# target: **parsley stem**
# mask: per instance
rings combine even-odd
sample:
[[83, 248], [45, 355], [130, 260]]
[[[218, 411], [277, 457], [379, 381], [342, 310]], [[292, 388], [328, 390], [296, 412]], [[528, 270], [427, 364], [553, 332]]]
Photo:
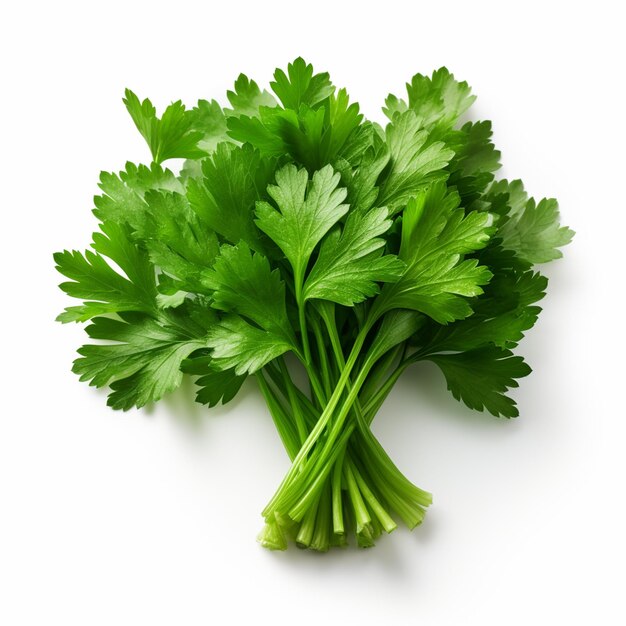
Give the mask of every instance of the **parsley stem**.
[[[402, 346], [398, 346], [390, 350], [380, 359], [372, 370], [361, 392], [360, 399], [364, 407], [368, 405], [370, 401], [388, 375], [388, 371], [403, 350]], [[372, 411], [364, 409], [364, 412], [369, 414], [371, 412], [369, 424], [378, 410]]]
[[296, 457], [299, 446], [298, 436], [294, 430], [283, 408], [278, 400], [272, 392], [263, 374], [262, 370], [259, 370], [256, 375], [258, 385], [269, 409], [272, 418], [285, 448], [291, 460]]
[[308, 335], [306, 320], [306, 301], [302, 299], [302, 278], [299, 276], [300, 272], [294, 275], [295, 287], [295, 295], [298, 308], [299, 323], [301, 335], [302, 350], [303, 354], [296, 353], [305, 367], [313, 395], [317, 400], [320, 406], [323, 407], [327, 396], [325, 394], [314, 367]]
[[352, 350], [335, 388], [319, 419], [294, 459], [291, 467], [285, 476], [278, 489], [264, 510], [263, 515], [268, 518], [275, 510], [276, 504], [283, 496], [287, 488], [298, 474], [303, 470], [305, 459], [323, 432], [340, 400], [351, 372], [359, 356], [370, 327], [365, 326], [358, 335], [353, 346]]
[[343, 512], [342, 495], [342, 471], [345, 453], [345, 450], [340, 452], [336, 463], [333, 470], [332, 481], [332, 509], [333, 531], [337, 534], [344, 534], [345, 531], [344, 526]]
[[331, 525], [330, 523], [332, 502], [331, 501], [331, 494], [328, 484], [322, 493], [318, 504], [315, 531], [310, 546], [311, 549], [323, 552], [327, 551], [330, 546]]
[[[336, 418], [330, 426], [320, 450], [316, 455], [316, 460], [311, 459], [308, 465], [304, 465], [304, 471], [297, 476], [297, 482], [292, 485], [288, 484], [285, 490], [284, 505], [290, 509], [289, 514], [292, 519], [297, 520], [300, 513], [305, 506], [303, 502], [307, 496], [300, 497], [305, 490], [309, 494], [315, 485], [319, 485], [318, 478], [326, 469], [339, 452], [343, 441], [347, 442], [354, 429], [355, 424], [350, 424], [342, 431], [346, 418], [368, 373], [370, 365], [366, 362], [340, 408]], [[349, 365], [355, 353], [354, 348], [342, 374], [343, 382], [341, 386], [341, 393], [346, 386], [350, 371], [354, 365]], [[323, 421], [324, 413], [316, 425], [316, 429]], [[330, 416], [325, 420], [324, 425], [330, 420]], [[290, 508], [298, 502], [294, 509]]]
[[356, 466], [354, 466], [352, 471], [360, 491], [368, 504], [373, 511], [387, 533], [391, 532], [397, 528], [397, 525], [374, 495]]
[[365, 406], [364, 411], [369, 417], [370, 424], [374, 417], [393, 388], [399, 378], [409, 364], [401, 363], [397, 367], [387, 379], [371, 397]]
[[316, 340], [317, 350], [319, 356], [321, 373], [322, 373], [322, 381], [326, 398], [330, 397], [332, 391], [330, 375], [330, 370], [326, 348], [322, 335], [321, 329], [317, 319], [311, 319], [311, 325]]
[[302, 520], [299, 531], [296, 537], [296, 545], [301, 548], [306, 548], [310, 546], [315, 528], [315, 524], [316, 520], [319, 501], [319, 497], [310, 507]]
[[355, 512], [356, 522], [356, 529], [357, 533], [361, 533], [364, 527], [371, 524], [371, 518], [366, 507], [352, 470], [351, 463], [344, 464], [344, 475], [346, 482], [348, 494]]
[[[376, 467], [379, 472], [387, 477], [391, 484], [400, 489], [406, 494], [419, 499], [425, 493], [410, 482], [392, 461], [371, 431], [369, 427], [377, 411], [393, 386], [407, 365], [401, 362], [387, 382], [391, 382], [376, 403], [369, 408], [370, 410], [363, 411], [357, 398], [352, 406], [363, 440], [363, 444], [371, 451], [372, 467]], [[323, 315], [339, 367], [343, 367], [344, 359], [335, 325], [327, 313]], [[376, 512], [380, 511], [382, 517], [378, 516], [384, 528], [391, 528], [391, 522], [389, 516], [379, 503], [373, 499], [369, 502]], [[392, 350], [388, 356], [389, 360], [384, 359], [382, 373], [384, 374], [389, 365], [397, 358], [397, 350]], [[346, 387], [350, 392], [350, 382], [346, 382]], [[389, 489], [384, 489], [384, 494], [388, 493]], [[367, 490], [367, 486], [363, 480], [363, 485]], [[365, 412], [368, 416], [366, 420], [364, 416]], [[327, 308], [323, 312], [328, 313]]]
[[289, 374], [283, 358], [281, 356], [278, 360], [279, 367], [285, 384], [288, 397], [292, 410], [301, 444], [306, 440], [308, 433], [294, 389], [294, 385]]
[[[374, 469], [374, 481], [384, 498], [411, 528], [422, 521], [425, 506], [430, 503], [430, 495], [416, 487], [398, 470], [368, 427], [376, 411], [363, 411], [358, 400], [359, 393], [373, 366], [381, 357], [371, 356], [366, 358], [354, 383], [350, 382], [349, 373], [358, 359], [357, 342], [362, 346], [366, 335], [371, 325], [367, 324], [358, 336], [346, 364], [334, 324], [326, 314], [325, 321], [336, 361], [342, 373], [331, 398], [335, 403], [331, 410], [329, 402], [293, 461], [290, 471], [264, 513], [287, 511], [290, 519], [300, 524], [297, 542], [303, 547], [311, 544], [320, 500], [330, 485], [333, 531], [339, 534], [345, 531], [343, 522], [342, 477], [345, 481], [350, 502], [354, 511], [359, 545], [372, 545], [373, 539], [382, 531], [391, 532], [397, 526], [364, 477], [345, 450], [357, 424], [359, 432], [357, 454], [368, 461], [368, 466]], [[282, 361], [280, 365], [284, 389], [292, 408], [301, 442], [306, 420], [302, 411], [303, 396], [292, 381]], [[312, 447], [311, 438], [315, 431], [321, 432], [325, 425], [323, 418], [328, 422], [337, 403], [336, 396], [344, 390], [348, 392], [319, 449], [308, 462], [297, 460], [304, 459], [303, 449]], [[368, 409], [377, 409], [385, 398], [387, 385], [382, 385], [383, 392], [369, 403]], [[397, 367], [388, 380], [395, 381], [406, 365]], [[344, 427], [344, 423], [350, 411], [355, 412], [356, 420]], [[313, 330], [319, 349], [323, 341], [319, 328]], [[314, 407], [308, 407], [309, 419], [314, 417]], [[299, 461], [301, 470], [297, 475], [293, 470]], [[385, 362], [382, 373], [389, 367]], [[327, 479], [332, 469], [330, 484]], [[320, 514], [320, 524], [324, 516]]]
[[302, 346], [305, 364], [310, 381], [313, 385], [313, 380], [316, 376], [312, 367], [312, 357], [309, 343], [306, 319], [306, 302], [303, 298], [304, 270], [299, 266], [294, 267], [294, 287], [296, 303], [298, 308], [298, 315]]
[[[350, 468], [356, 482], [350, 486], [354, 491], [357, 487], [361, 494], [358, 498], [364, 499], [375, 514], [387, 532], [391, 532], [396, 526], [393, 521], [376, 498], [367, 484], [361, 473], [350, 458], [345, 456], [345, 445], [335, 461], [331, 480], [332, 490], [333, 532], [340, 534], [344, 532], [343, 517], [343, 509], [341, 493], [342, 469], [344, 473], [344, 458], [346, 466]], [[288, 390], [295, 387], [289, 376], [284, 363], [281, 368], [284, 382]], [[300, 398], [295, 398], [294, 392], [291, 400], [294, 411], [301, 412], [301, 407], [297, 406], [301, 398], [306, 398], [300, 393]], [[358, 504], [357, 496], [353, 493], [351, 499]], [[361, 510], [361, 520], [365, 519]], [[312, 406], [309, 411], [313, 410]]]
[[312, 473], [312, 480], [304, 485], [305, 493], [290, 509], [288, 504], [284, 504], [285, 508], [288, 509], [288, 515], [291, 520], [298, 521], [302, 519], [308, 509], [318, 496], [320, 491], [334, 464], [342, 452], [354, 430], [354, 424], [349, 424], [340, 435], [337, 445], [330, 450], [327, 457], [319, 470]]

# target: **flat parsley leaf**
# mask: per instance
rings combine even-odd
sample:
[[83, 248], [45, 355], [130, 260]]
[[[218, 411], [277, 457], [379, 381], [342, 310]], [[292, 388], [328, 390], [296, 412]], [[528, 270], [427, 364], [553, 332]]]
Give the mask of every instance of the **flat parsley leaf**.
[[276, 99], [266, 90], [261, 90], [255, 81], [249, 79], [245, 74], [240, 74], [235, 82], [233, 91], [228, 91], [227, 96], [232, 108], [224, 110], [227, 116], [237, 116], [245, 115], [250, 117], [258, 115], [260, 107], [272, 107], [277, 106]]
[[424, 127], [422, 118], [418, 117], [413, 111], [409, 110], [395, 116], [386, 129], [386, 136], [390, 159], [389, 169], [380, 186], [378, 204], [389, 207], [392, 212], [400, 211], [414, 195], [434, 182], [448, 178], [444, 169], [454, 154], [443, 142], [430, 140], [428, 132]]
[[[146, 252], [133, 242], [129, 227], [110, 222], [101, 225], [102, 233], [94, 233], [93, 252], [87, 250], [84, 255], [77, 251], [66, 251], [54, 254], [56, 269], [71, 281], [60, 284], [61, 289], [70, 296], [84, 300], [83, 305], [67, 307], [57, 319], [62, 322], [84, 322], [98, 315], [131, 311], [152, 314], [156, 309], [156, 285], [155, 270]], [[121, 268], [125, 275], [121, 274], [108, 263], [105, 257], [109, 258]]]
[[399, 256], [408, 266], [400, 280], [383, 288], [380, 298], [374, 305], [378, 316], [393, 309], [404, 308], [419, 311], [428, 315], [441, 325], [471, 315], [472, 309], [466, 298], [476, 296], [482, 293], [481, 285], [488, 283], [492, 275], [486, 266], [479, 266], [476, 259], [463, 259], [462, 255], [480, 249], [486, 245], [493, 231], [491, 214], [475, 212], [466, 215], [458, 206], [460, 197], [454, 192], [448, 192], [444, 183], [434, 185], [417, 195], [408, 205], [403, 213], [402, 238]]
[[464, 82], [457, 82], [447, 68], [443, 67], [433, 72], [432, 76], [428, 77], [418, 73], [412, 79], [406, 86], [408, 98], [408, 104], [392, 95], [387, 97], [385, 112], [389, 118], [393, 120], [396, 112], [402, 112], [408, 109], [412, 110], [423, 119], [424, 127], [432, 131], [435, 130], [438, 137], [454, 127], [460, 116], [471, 106], [475, 99], [468, 84]]
[[180, 385], [182, 379], [181, 364], [191, 353], [206, 346], [206, 330], [196, 324], [187, 316], [177, 310], [163, 315], [158, 320], [146, 317], [128, 317], [121, 320], [97, 317], [86, 330], [91, 339], [108, 340], [109, 344], [88, 344], [79, 349], [80, 358], [75, 361], [73, 370], [83, 380], [89, 380], [92, 385], [99, 387], [109, 385], [112, 390], [108, 403], [112, 408], [127, 410], [134, 406], [140, 407], [157, 400]]
[[197, 114], [187, 110], [180, 100], [169, 105], [165, 110], [161, 118], [157, 117], [155, 108], [149, 99], [140, 100], [131, 90], [126, 89], [124, 103], [137, 128], [148, 144], [154, 161], [159, 163], [172, 158], [199, 158], [205, 155], [205, 151], [198, 147], [198, 143], [203, 137], [203, 132], [192, 128], [197, 120]]
[[184, 373], [199, 377], [194, 381], [198, 387], [196, 402], [212, 407], [221, 403], [225, 404], [229, 402], [235, 397], [246, 378], [245, 374], [241, 376], [236, 375], [234, 369], [220, 370], [213, 363], [212, 357], [206, 353], [207, 351], [199, 350], [182, 363], [181, 368]]
[[222, 142], [213, 154], [202, 162], [202, 178], [189, 180], [187, 195], [192, 208], [206, 227], [214, 231], [226, 241], [235, 244], [243, 240], [253, 249], [263, 251], [265, 247], [262, 234], [254, 223], [254, 212], [255, 202], [267, 196], [266, 191], [267, 185], [273, 177], [274, 160], [261, 157], [260, 153], [249, 145], [239, 147]]
[[235, 368], [236, 374], [252, 373], [280, 354], [295, 349], [296, 339], [286, 313], [285, 287], [278, 270], [271, 270], [268, 259], [259, 253], [253, 253], [243, 241], [237, 246], [223, 245], [213, 269], [205, 273], [205, 284], [213, 290], [212, 307], [230, 313], [211, 332], [208, 345], [213, 349], [213, 364], [219, 369]]
[[135, 237], [141, 240], [148, 252], [152, 262], [171, 277], [176, 279], [178, 289], [191, 292], [204, 293], [205, 289], [201, 277], [204, 270], [211, 267], [218, 252], [219, 245], [216, 234], [205, 226], [191, 208], [186, 196], [176, 193], [149, 191], [145, 198], [147, 207], [145, 214], [146, 218], [142, 227], [135, 233]]
[[343, 229], [338, 228], [329, 234], [322, 243], [317, 260], [306, 280], [304, 290], [304, 299], [315, 298], [328, 300], [347, 306], [352, 306], [379, 292], [378, 282], [393, 282], [399, 279], [404, 271], [406, 265], [394, 255], [389, 254], [383, 255], [385, 240], [381, 237], [390, 227], [392, 223], [385, 208], [380, 208], [365, 212], [350, 212]]
[[560, 217], [557, 200], [553, 199], [543, 199], [537, 203], [525, 193], [522, 183], [518, 180], [510, 182], [503, 180], [493, 184], [489, 191], [489, 195], [508, 194], [508, 212], [505, 219], [501, 220], [498, 230], [498, 235], [502, 240], [503, 247], [514, 251], [521, 258], [532, 264], [544, 263], [561, 257], [562, 253], [558, 248], [567, 244], [572, 240], [574, 233], [570, 228], [560, 225]]
[[280, 69], [275, 70], [274, 81], [270, 83], [273, 90], [285, 108], [297, 111], [302, 103], [312, 107], [320, 103], [335, 91], [328, 73], [314, 74], [313, 66], [305, 61], [299, 56], [294, 62], [288, 65], [287, 73]]
[[309, 177], [307, 171], [289, 164], [276, 172], [276, 185], [268, 186], [268, 193], [276, 204], [276, 208], [265, 201], [256, 202], [257, 224], [281, 249], [289, 261], [297, 278], [296, 283], [301, 282], [312, 252], [323, 237], [348, 211], [348, 205], [342, 203], [346, 196], [346, 189], [338, 187], [340, 177], [331, 166], [326, 166], [314, 174], [309, 185]]
[[228, 315], [209, 334], [207, 345], [212, 348], [212, 355], [213, 363], [222, 370], [234, 369], [235, 374], [239, 376], [247, 373], [251, 374], [257, 371], [279, 356], [293, 349], [293, 345], [275, 334], [252, 325], [237, 315]]
[[504, 394], [507, 389], [518, 387], [516, 379], [526, 376], [532, 371], [521, 357], [513, 355], [510, 351], [495, 347], [488, 347], [450, 355], [435, 355], [427, 358], [432, 361], [441, 369], [446, 379], [448, 388], [457, 400], [462, 400], [469, 408], [481, 411], [485, 409], [496, 416], [516, 417], [518, 413], [515, 401]]

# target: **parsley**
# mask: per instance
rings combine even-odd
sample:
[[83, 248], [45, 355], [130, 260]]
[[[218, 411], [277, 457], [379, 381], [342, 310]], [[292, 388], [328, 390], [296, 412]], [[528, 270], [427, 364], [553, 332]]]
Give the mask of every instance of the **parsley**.
[[[80, 348], [73, 370], [92, 385], [111, 388], [108, 404], [117, 410], [144, 406], [176, 388], [185, 374], [196, 377], [198, 402], [212, 406], [232, 400], [248, 376], [254, 376], [293, 465], [263, 512], [266, 524], [259, 538], [265, 547], [284, 550], [290, 542], [322, 552], [355, 536], [358, 546], [370, 547], [383, 532], [392, 532], [399, 519], [411, 528], [421, 523], [432, 497], [403, 476], [372, 433], [370, 424], [399, 377], [417, 361], [430, 361], [440, 369], [453, 396], [471, 408], [510, 418], [519, 415], [514, 400], [506, 394], [531, 368], [512, 351], [536, 321], [548, 282], [533, 266], [558, 258], [574, 232], [561, 225], [556, 199], [529, 199], [520, 181], [494, 180], [500, 164], [489, 121], [458, 123], [476, 98], [443, 67], [428, 77], [417, 74], [407, 85], [407, 99], [389, 95], [384, 111], [390, 121], [384, 128], [365, 119], [344, 89], [336, 90], [329, 78], [298, 57], [286, 70], [276, 70], [270, 93], [242, 74], [227, 95], [230, 108], [204, 99], [190, 110], [177, 100], [159, 116], [151, 102], [127, 90], [123, 101], [153, 156], [150, 165], [127, 164], [119, 174], [102, 172], [94, 212], [99, 224], [90, 250], [55, 253], [57, 270], [68, 280], [59, 287], [83, 303], [69, 307], [57, 318], [62, 322], [90, 322], [85, 331], [93, 341]], [[172, 157], [186, 160], [178, 175], [161, 164]]]

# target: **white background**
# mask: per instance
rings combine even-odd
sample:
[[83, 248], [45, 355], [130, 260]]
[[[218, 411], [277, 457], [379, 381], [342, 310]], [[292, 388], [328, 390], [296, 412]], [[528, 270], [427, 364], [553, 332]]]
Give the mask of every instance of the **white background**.
[[[418, 623], [427, 625], [624, 624], [625, 543], [624, 306], [624, 61], [623, 24], [614, 3], [396, 2], [348, 3], [306, 2], [210, 3], [24, 2], [2, 9], [0, 41], [2, 76], [0, 155], [1, 196], [2, 340], [0, 419], [0, 623], [4, 625], [128, 625]], [[505, 165], [500, 175], [523, 178], [532, 195], [558, 197], [564, 221], [578, 232], [564, 259], [544, 268], [551, 282], [541, 319], [520, 348], [535, 370], [516, 393], [522, 416], [511, 422], [468, 411], [450, 397], [440, 374], [425, 364], [403, 379], [375, 422], [375, 432], [405, 473], [436, 496], [424, 525], [412, 533], [400, 529], [370, 551], [269, 553], [255, 543], [262, 508], [289, 465], [252, 380], [233, 404], [210, 412], [193, 403], [190, 384], [152, 409], [118, 414], [105, 407], [105, 395], [79, 382], [69, 369], [83, 329], [52, 322], [68, 301], [58, 289], [51, 254], [63, 248], [85, 249], [96, 223], [90, 213], [99, 170], [121, 170], [126, 160], [145, 162], [150, 155], [120, 102], [126, 85], [161, 107], [178, 98], [191, 105], [199, 98], [221, 99], [240, 71], [267, 85], [273, 70], [300, 55], [331, 75], [376, 120], [387, 92], [400, 93], [411, 75], [445, 65], [472, 85], [479, 98], [472, 117], [492, 119]]]

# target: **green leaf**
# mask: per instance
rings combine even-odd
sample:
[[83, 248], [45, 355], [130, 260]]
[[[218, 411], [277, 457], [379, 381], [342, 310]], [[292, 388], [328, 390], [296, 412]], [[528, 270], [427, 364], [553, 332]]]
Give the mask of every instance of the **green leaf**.
[[201, 292], [202, 288], [198, 278], [202, 270], [210, 265], [217, 252], [218, 244], [216, 236], [198, 217], [190, 208], [187, 199], [179, 193], [185, 191], [179, 180], [168, 170], [155, 163], [149, 167], [127, 163], [126, 170], [117, 175], [102, 172], [100, 186], [104, 194], [95, 198], [95, 214], [99, 219], [130, 225], [133, 230], [133, 239], [140, 241], [147, 247], [151, 260], [163, 270], [180, 281], [176, 289]]
[[199, 351], [197, 356], [193, 354], [182, 363], [182, 371], [187, 374], [198, 376], [195, 383], [198, 387], [196, 401], [201, 404], [205, 404], [211, 407], [230, 402], [237, 394], [247, 376], [236, 376], [234, 369], [220, 370], [213, 365], [211, 357]]
[[129, 224], [134, 228], [141, 228], [146, 218], [146, 210], [147, 206], [143, 198], [143, 194], [136, 189], [132, 188], [122, 180], [121, 175], [105, 172], [101, 172], [99, 186], [104, 193], [94, 198], [95, 209], [94, 214], [98, 219], [104, 222], [115, 222], [119, 224]]
[[328, 300], [347, 306], [352, 306], [379, 292], [378, 282], [392, 282], [398, 280], [405, 269], [405, 264], [394, 255], [383, 255], [385, 240], [379, 236], [388, 230], [392, 223], [385, 208], [378, 208], [368, 212], [350, 213], [343, 228], [334, 230], [323, 240], [317, 260], [306, 280], [304, 290], [304, 299], [316, 298]]
[[425, 347], [420, 351], [424, 353], [432, 353], [448, 351], [465, 351], [492, 345], [504, 348], [513, 348], [523, 337], [525, 332], [535, 324], [541, 308], [532, 305], [544, 297], [547, 284], [547, 279], [539, 274], [531, 271], [515, 276], [500, 276], [496, 274], [486, 289], [486, 293], [473, 303], [474, 314], [470, 317], [444, 327], [428, 328], [424, 334], [428, 336]]
[[471, 105], [475, 99], [471, 94], [471, 89], [466, 82], [457, 82], [447, 68], [443, 67], [433, 72], [430, 78], [417, 73], [406, 86], [408, 97], [408, 108], [406, 103], [391, 95], [387, 99], [385, 112], [392, 121], [396, 113], [409, 109], [413, 111], [423, 119], [424, 126], [429, 129], [437, 128], [443, 131], [453, 128], [459, 118]]
[[249, 146], [238, 147], [222, 142], [213, 154], [202, 162], [203, 179], [189, 181], [187, 195], [191, 206], [204, 225], [217, 233], [228, 242], [236, 244], [243, 240], [253, 249], [263, 251], [265, 247], [260, 232], [254, 222], [254, 207], [257, 200], [266, 197], [266, 188], [273, 175], [274, 161], [261, 157], [258, 151]]
[[169, 169], [165, 169], [156, 163], [152, 163], [149, 167], [145, 165], [136, 165], [127, 161], [125, 169], [117, 174], [105, 172], [101, 172], [99, 186], [103, 194], [94, 198], [95, 209], [94, 214], [99, 220], [130, 224], [135, 229], [142, 229], [145, 225], [145, 221], [147, 217], [147, 206], [144, 200], [146, 192], [153, 190], [158, 190], [184, 193], [184, 188], [181, 182]]
[[273, 107], [277, 106], [276, 100], [268, 91], [260, 89], [255, 81], [249, 79], [244, 74], [240, 74], [234, 85], [234, 91], [227, 91], [227, 97], [233, 109], [225, 109], [226, 116], [239, 116], [244, 115], [249, 117], [253, 117], [258, 115], [260, 107]]
[[346, 91], [342, 88], [336, 96], [332, 95], [319, 108], [312, 108], [305, 104], [301, 105], [296, 116], [290, 109], [285, 111], [278, 109], [273, 110], [271, 116], [264, 117], [266, 127], [273, 134], [281, 137], [284, 144], [283, 151], [288, 152], [296, 162], [304, 164], [309, 171], [314, 171], [334, 161], [341, 152], [352, 133], [357, 129], [362, 119], [357, 103], [350, 104]]
[[112, 390], [107, 403], [113, 408], [127, 410], [133, 406], [140, 407], [157, 400], [180, 385], [182, 377], [181, 364], [192, 352], [206, 346], [205, 330], [192, 323], [186, 316], [173, 312], [159, 321], [148, 318], [131, 318], [127, 321], [98, 317], [85, 329], [90, 337], [115, 343], [85, 345], [78, 351], [81, 356], [74, 363], [73, 371], [80, 376], [81, 381], [89, 380], [96, 387], [110, 386]]
[[560, 225], [560, 215], [557, 201], [553, 199], [543, 199], [537, 204], [534, 199], [528, 197], [520, 180], [510, 182], [503, 180], [493, 184], [490, 189], [490, 195], [496, 195], [502, 192], [508, 194], [508, 215], [499, 224], [498, 235], [502, 240], [503, 247], [514, 251], [518, 256], [532, 264], [544, 263], [562, 257], [562, 253], [558, 248], [568, 244], [572, 240], [574, 233], [570, 228]]
[[313, 66], [305, 61], [299, 56], [294, 62], [288, 65], [287, 74], [281, 69], [276, 69], [274, 76], [274, 81], [269, 84], [285, 108], [298, 111], [302, 103], [312, 107], [320, 103], [334, 92], [334, 88], [327, 73], [313, 74]]
[[210, 333], [207, 344], [212, 350], [212, 357], [214, 365], [221, 370], [234, 369], [236, 375], [252, 374], [277, 357], [293, 349], [292, 344], [275, 333], [264, 330], [252, 325], [239, 316], [233, 315], [225, 317]]
[[171, 158], [199, 158], [205, 155], [205, 151], [198, 147], [198, 143], [203, 137], [203, 132], [194, 130], [193, 126], [197, 121], [197, 115], [192, 112], [186, 110], [181, 101], [176, 101], [166, 108], [161, 118], [157, 117], [156, 110], [148, 98], [142, 101], [130, 90], [126, 89], [123, 101], [137, 128], [148, 144], [154, 161], [158, 163]]
[[414, 311], [406, 310], [395, 310], [390, 312], [384, 317], [376, 336], [368, 352], [368, 358], [372, 361], [376, 361], [382, 357], [385, 353], [407, 340], [412, 336], [422, 327], [425, 322], [424, 316]]
[[403, 277], [402, 284], [393, 294], [393, 307], [386, 303], [389, 308], [405, 308], [423, 312], [441, 324], [464, 318], [472, 313], [471, 305], [462, 296], [471, 297], [481, 293], [480, 285], [487, 283], [491, 275], [487, 268], [477, 265], [476, 261], [469, 260], [455, 266], [456, 260], [439, 257], [432, 264], [430, 268], [416, 266]]
[[391, 309], [404, 308], [423, 312], [442, 325], [471, 315], [472, 309], [466, 298], [480, 295], [483, 291], [481, 287], [489, 281], [492, 275], [486, 267], [478, 265], [476, 258], [463, 260], [462, 255], [478, 250], [486, 245], [493, 231], [491, 214], [475, 212], [465, 216], [464, 211], [458, 208], [459, 200], [458, 194], [448, 192], [445, 185], [441, 183], [432, 186], [411, 200], [403, 214], [402, 237], [399, 256], [407, 265], [406, 271], [397, 283], [385, 285], [375, 305], [378, 317]]
[[342, 204], [346, 196], [346, 190], [338, 187], [340, 177], [329, 165], [314, 173], [310, 185], [308, 173], [289, 164], [276, 172], [276, 185], [268, 186], [268, 192], [276, 204], [276, 208], [266, 202], [256, 202], [257, 224], [282, 250], [293, 268], [297, 284], [303, 280], [305, 270], [313, 251], [322, 238], [348, 210], [348, 205]]
[[212, 304], [214, 308], [231, 313], [211, 331], [208, 344], [213, 350], [211, 355], [215, 368], [222, 370], [234, 368], [236, 374], [252, 373], [286, 351], [294, 349], [295, 337], [286, 313], [285, 296], [285, 286], [278, 270], [271, 270], [268, 260], [259, 253], [253, 253], [245, 243], [241, 242], [238, 246], [223, 246], [212, 270], [206, 273], [205, 280], [207, 286], [214, 290]]
[[518, 387], [516, 380], [530, 374], [531, 370], [521, 357], [513, 355], [510, 351], [495, 347], [488, 347], [456, 354], [428, 356], [428, 359], [437, 364], [445, 376], [448, 388], [456, 399], [464, 402], [469, 408], [481, 411], [485, 409], [495, 416], [516, 417], [518, 413], [515, 401], [505, 395], [506, 389]]
[[219, 143], [225, 141], [229, 140], [227, 133], [226, 117], [225, 113], [216, 101], [199, 100], [196, 107], [189, 112], [190, 126], [193, 132], [201, 133], [198, 142], [198, 148], [204, 153], [209, 153], [213, 152]]
[[345, 161], [352, 167], [357, 167], [361, 165], [363, 157], [370, 151], [377, 153], [384, 147], [384, 131], [376, 124], [369, 121], [363, 121], [360, 125], [353, 130], [347, 138], [345, 143], [339, 151], [338, 156]]
[[278, 108], [261, 106], [256, 116], [241, 115], [228, 117], [227, 124], [229, 137], [244, 144], [248, 143], [255, 148], [265, 157], [277, 158], [289, 151], [283, 137], [299, 127], [299, 122], [297, 114], [290, 110], [286, 111]]
[[185, 196], [175, 193], [151, 191], [146, 194], [147, 216], [144, 226], [135, 234], [146, 246], [153, 263], [163, 271], [178, 280], [177, 288], [186, 291], [202, 293], [206, 290], [201, 278], [204, 271], [211, 267], [218, 252], [218, 242], [215, 233], [206, 227], [192, 210]]
[[268, 259], [259, 253], [253, 253], [245, 242], [240, 242], [237, 246], [223, 245], [211, 271], [205, 272], [204, 279], [206, 285], [213, 290], [212, 305], [216, 309], [237, 314], [246, 318], [264, 330], [269, 331], [289, 342], [294, 343], [295, 339], [286, 313], [285, 294], [285, 285], [278, 269], [271, 270]]
[[324, 101], [323, 105], [316, 108], [302, 103], [297, 111], [290, 109], [260, 107], [257, 116], [243, 116], [228, 119], [229, 135], [236, 140], [253, 145], [264, 155], [276, 157], [287, 153], [297, 162], [303, 164], [312, 172], [335, 160], [342, 151], [347, 142], [362, 120], [358, 104], [350, 104], [346, 91], [342, 89]]
[[359, 158], [359, 166], [354, 168], [348, 160], [342, 159], [335, 163], [335, 167], [340, 171], [342, 178], [342, 183], [347, 189], [347, 199], [352, 211], [366, 211], [374, 205], [379, 195], [378, 181], [381, 174], [389, 162], [390, 155], [386, 145], [378, 135], [374, 135], [371, 143]]
[[491, 122], [484, 121], [474, 123], [468, 122], [458, 131], [451, 133], [448, 145], [456, 154], [449, 164], [450, 176], [448, 184], [455, 187], [462, 199], [464, 206], [468, 206], [480, 197], [494, 177], [492, 173], [500, 169], [500, 152], [495, 147], [491, 140], [492, 133]]
[[[295, 161], [305, 165], [311, 172], [321, 168], [335, 159], [362, 120], [358, 104], [351, 104], [344, 88], [334, 95], [334, 88], [328, 80], [328, 74], [313, 75], [313, 68], [298, 58], [288, 69], [288, 75], [277, 69], [272, 86], [285, 108], [280, 108], [272, 101], [270, 106], [266, 106], [255, 96], [253, 110], [242, 110], [239, 115], [228, 120], [229, 136], [238, 141], [251, 144], [266, 156], [277, 157], [286, 153], [291, 155]], [[245, 93], [251, 88], [244, 81], [242, 88]], [[260, 93], [256, 84], [252, 90], [256, 96]]]
[[360, 125], [363, 119], [363, 115], [359, 112], [360, 108], [358, 103], [349, 104], [349, 97], [345, 88], [340, 88], [336, 95], [331, 95], [328, 101], [327, 116], [327, 122], [325, 125], [325, 132], [324, 141], [328, 142], [324, 147], [325, 158], [329, 161], [341, 152], [350, 137]]
[[[151, 314], [156, 310], [156, 286], [155, 271], [146, 252], [140, 249], [132, 240], [128, 227], [111, 222], [101, 225], [102, 233], [95, 233], [93, 247], [96, 252], [86, 251], [84, 255], [77, 251], [66, 251], [54, 254], [56, 269], [71, 281], [62, 283], [59, 287], [70, 296], [84, 300], [83, 305], [68, 307], [57, 319], [64, 323], [72, 321], [81, 322], [98, 315], [128, 311], [133, 311]], [[126, 275], [121, 274], [108, 264], [104, 257], [107, 257], [117, 264]]]
[[380, 187], [377, 204], [388, 207], [394, 213], [402, 209], [415, 194], [434, 182], [446, 179], [448, 174], [444, 169], [454, 154], [443, 142], [431, 140], [421, 118], [410, 110], [395, 116], [386, 129], [386, 137], [390, 158], [389, 168]]
[[125, 185], [143, 197], [147, 191], [154, 190], [167, 191], [180, 193], [184, 193], [184, 187], [178, 178], [171, 171], [154, 162], [149, 166], [141, 164], [137, 165], [127, 162], [124, 170], [119, 173], [119, 177]]

